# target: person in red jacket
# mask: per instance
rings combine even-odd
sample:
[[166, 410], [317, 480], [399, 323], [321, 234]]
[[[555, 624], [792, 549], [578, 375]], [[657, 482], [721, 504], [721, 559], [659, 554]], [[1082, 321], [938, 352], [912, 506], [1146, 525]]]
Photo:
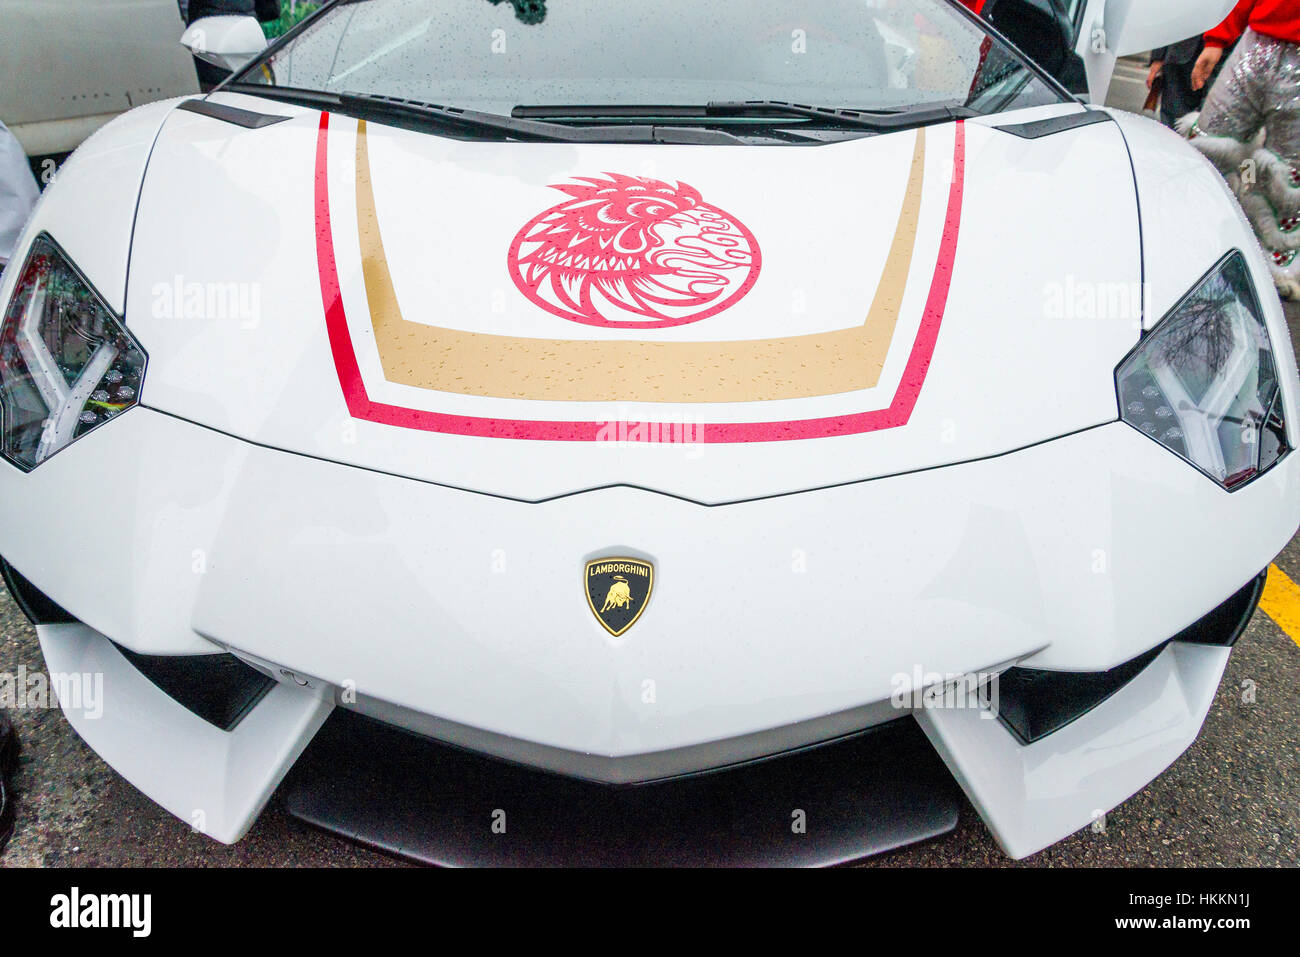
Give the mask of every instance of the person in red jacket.
[[1184, 125], [1194, 145], [1212, 160], [1232, 185], [1270, 260], [1276, 286], [1284, 298], [1300, 299], [1300, 0], [1241, 0], [1222, 24], [1205, 34], [1205, 47], [1192, 72], [1193, 88], [1203, 87], [1229, 45], [1241, 38], [1209, 93], [1203, 111]]

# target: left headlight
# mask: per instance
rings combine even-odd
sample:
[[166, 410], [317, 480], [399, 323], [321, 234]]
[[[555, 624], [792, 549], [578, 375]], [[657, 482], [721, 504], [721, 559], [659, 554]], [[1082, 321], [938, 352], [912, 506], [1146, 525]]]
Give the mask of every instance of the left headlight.
[[1233, 490], [1272, 467], [1288, 450], [1281, 395], [1271, 343], [1245, 259], [1238, 250], [1228, 255], [1164, 318], [1117, 369], [1117, 389], [1122, 419], [1211, 477], [1225, 489]]
[[144, 375], [147, 356], [123, 324], [52, 239], [43, 233], [32, 244], [0, 326], [0, 455], [26, 472], [85, 434], [137, 403]]

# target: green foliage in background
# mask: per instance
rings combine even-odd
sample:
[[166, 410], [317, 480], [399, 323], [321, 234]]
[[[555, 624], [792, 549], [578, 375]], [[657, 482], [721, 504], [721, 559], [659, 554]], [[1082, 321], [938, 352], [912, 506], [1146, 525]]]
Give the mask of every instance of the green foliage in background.
[[318, 9], [322, 4], [308, 0], [297, 0], [296, 4], [292, 4], [289, 0], [281, 0], [282, 15], [279, 19], [261, 24], [268, 39], [276, 39]]

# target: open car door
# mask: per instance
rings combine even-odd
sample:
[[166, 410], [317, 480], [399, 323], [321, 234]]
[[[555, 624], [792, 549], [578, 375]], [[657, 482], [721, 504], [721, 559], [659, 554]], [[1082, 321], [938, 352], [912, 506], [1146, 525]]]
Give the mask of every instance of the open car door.
[[1203, 33], [1221, 22], [1235, 5], [1235, 0], [982, 0], [968, 4], [1070, 90], [1099, 104], [1105, 100], [1117, 58], [1151, 50]]

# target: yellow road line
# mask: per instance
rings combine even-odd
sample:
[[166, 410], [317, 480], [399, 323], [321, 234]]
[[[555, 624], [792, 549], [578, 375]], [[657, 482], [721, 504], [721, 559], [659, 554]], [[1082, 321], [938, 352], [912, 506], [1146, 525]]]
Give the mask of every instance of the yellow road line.
[[1300, 586], [1291, 580], [1276, 564], [1269, 566], [1265, 587], [1262, 594], [1259, 607], [1295, 642], [1300, 646]]

